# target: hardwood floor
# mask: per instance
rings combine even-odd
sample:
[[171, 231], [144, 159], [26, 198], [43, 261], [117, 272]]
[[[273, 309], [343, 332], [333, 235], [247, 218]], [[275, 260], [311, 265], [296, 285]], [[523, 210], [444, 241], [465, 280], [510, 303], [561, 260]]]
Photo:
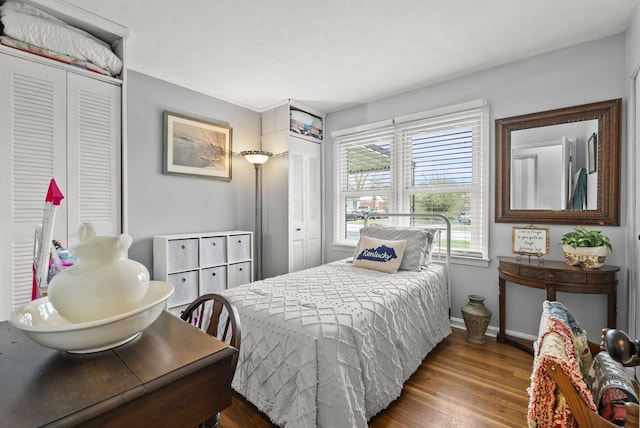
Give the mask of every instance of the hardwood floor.
[[[527, 427], [526, 416], [528, 400], [526, 389], [529, 385], [533, 359], [531, 355], [512, 346], [499, 343], [494, 338], [487, 338], [486, 345], [475, 345], [466, 341], [466, 331], [454, 329], [452, 334], [437, 346], [425, 359], [420, 367], [405, 384], [402, 395], [388, 407], [369, 421], [369, 428], [462, 427]], [[275, 428], [268, 418], [240, 396], [234, 393], [232, 406], [222, 412], [219, 426], [223, 428]]]

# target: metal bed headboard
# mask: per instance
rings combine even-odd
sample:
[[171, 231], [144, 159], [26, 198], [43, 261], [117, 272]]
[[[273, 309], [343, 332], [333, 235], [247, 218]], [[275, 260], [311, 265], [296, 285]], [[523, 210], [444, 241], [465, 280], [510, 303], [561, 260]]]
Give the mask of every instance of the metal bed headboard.
[[[450, 270], [451, 264], [451, 224], [449, 219], [445, 216], [441, 214], [431, 213], [422, 214], [410, 213], [392, 213], [376, 214], [372, 217], [367, 213], [364, 217], [364, 226], [367, 226], [370, 218], [402, 217], [417, 218], [436, 218], [442, 220], [446, 227], [446, 246], [445, 261], [447, 280], [447, 284], [449, 304], [449, 308], [451, 308], [451, 274]], [[440, 229], [438, 233], [442, 233]]]

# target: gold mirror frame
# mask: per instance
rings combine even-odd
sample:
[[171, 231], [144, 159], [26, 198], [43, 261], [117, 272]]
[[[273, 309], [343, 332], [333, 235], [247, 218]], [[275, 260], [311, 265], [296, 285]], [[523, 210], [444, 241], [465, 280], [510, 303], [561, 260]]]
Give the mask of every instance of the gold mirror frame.
[[[620, 226], [620, 187], [621, 111], [622, 99], [605, 101], [495, 120], [496, 138], [496, 190], [495, 221], [501, 223], [591, 225]], [[599, 192], [596, 210], [519, 210], [511, 209], [511, 132], [520, 130], [594, 119], [598, 120], [598, 186]]]

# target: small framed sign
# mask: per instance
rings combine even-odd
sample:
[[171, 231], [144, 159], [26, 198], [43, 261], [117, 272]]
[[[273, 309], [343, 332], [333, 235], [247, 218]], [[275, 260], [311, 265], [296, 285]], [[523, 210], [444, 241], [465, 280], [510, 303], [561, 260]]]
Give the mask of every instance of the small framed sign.
[[549, 228], [533, 227], [512, 227], [512, 252], [521, 255], [531, 255], [540, 257], [549, 255]]

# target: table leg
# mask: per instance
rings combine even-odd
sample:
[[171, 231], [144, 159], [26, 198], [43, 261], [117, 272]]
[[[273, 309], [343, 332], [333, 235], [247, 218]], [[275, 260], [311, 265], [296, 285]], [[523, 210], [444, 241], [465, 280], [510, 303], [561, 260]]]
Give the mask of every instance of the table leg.
[[506, 341], [506, 333], [505, 335], [506, 327], [506, 280], [502, 278], [499, 278], [499, 332], [497, 336], [497, 341], [503, 343]]
[[201, 424], [196, 427], [197, 428], [214, 428], [218, 427], [220, 418], [220, 413], [218, 412], [215, 416], [207, 420]]
[[547, 298], [548, 301], [556, 301], [556, 288], [554, 284], [546, 284]]

